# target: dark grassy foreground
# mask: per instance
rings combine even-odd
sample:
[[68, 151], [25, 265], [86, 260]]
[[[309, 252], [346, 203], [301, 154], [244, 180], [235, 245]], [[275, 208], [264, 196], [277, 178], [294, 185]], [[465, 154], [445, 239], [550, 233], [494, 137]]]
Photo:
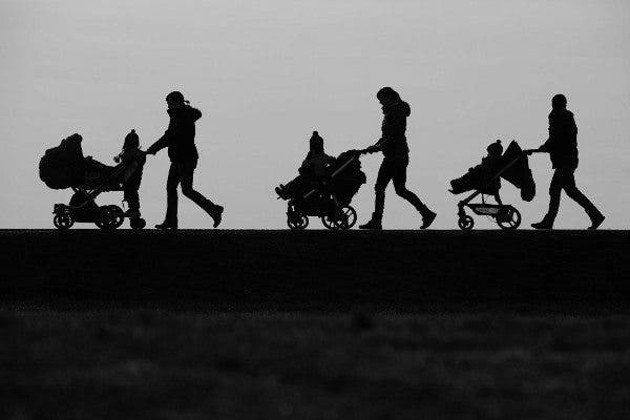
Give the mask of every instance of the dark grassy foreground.
[[630, 238], [626, 232], [420, 232], [174, 232], [28, 232], [0, 231], [0, 261], [4, 271], [0, 281], [0, 418], [19, 419], [78, 418], [196, 418], [324, 419], [513, 418], [620, 419], [630, 413], [630, 262], [624, 253]]

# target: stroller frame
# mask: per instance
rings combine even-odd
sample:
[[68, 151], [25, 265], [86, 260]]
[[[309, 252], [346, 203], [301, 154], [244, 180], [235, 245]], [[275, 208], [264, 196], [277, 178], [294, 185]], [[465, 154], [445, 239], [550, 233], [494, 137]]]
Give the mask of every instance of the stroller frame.
[[56, 228], [62, 230], [66, 230], [72, 227], [75, 222], [82, 223], [93, 223], [101, 229], [106, 230], [111, 230], [116, 229], [123, 224], [125, 218], [129, 218], [132, 229], [143, 229], [146, 225], [146, 221], [139, 217], [130, 217], [126, 215], [122, 208], [116, 205], [108, 205], [100, 206], [96, 204], [95, 200], [102, 192], [119, 191], [124, 191], [121, 183], [117, 182], [115, 187], [108, 183], [112, 178], [116, 178], [126, 169], [123, 162], [116, 166], [108, 179], [104, 179], [96, 188], [74, 187], [70, 187], [74, 192], [73, 198], [80, 194], [82, 195], [82, 200], [77, 203], [73, 203], [71, 199], [69, 204], [58, 203], [54, 205], [53, 212], [53, 223]]
[[[465, 231], [471, 230], [474, 226], [474, 220], [470, 215], [466, 214], [465, 208], [468, 207], [474, 214], [488, 216], [494, 218], [499, 227], [506, 230], [513, 230], [519, 227], [522, 219], [519, 211], [511, 205], [503, 205], [498, 191], [494, 194], [484, 194], [480, 189], [476, 189], [473, 193], [458, 203], [458, 224], [459, 228]], [[492, 180], [498, 179], [501, 175], [504, 172], [518, 161], [523, 156], [519, 156], [514, 159], [493, 177]], [[493, 195], [498, 204], [489, 204], [485, 202], [485, 196]], [[480, 195], [482, 196], [482, 203], [471, 203], [471, 201]]]
[[[302, 230], [309, 226], [309, 216], [319, 217], [326, 228], [332, 230], [347, 230], [353, 227], [357, 221], [357, 214], [355, 209], [348, 203], [340, 203], [335, 194], [327, 189], [327, 182], [322, 182], [321, 184], [313, 188], [307, 193], [302, 196], [293, 198], [288, 202], [287, 217], [287, 225], [292, 230]], [[355, 155], [333, 172], [330, 176], [331, 179], [335, 177], [349, 165], [358, 157]]]

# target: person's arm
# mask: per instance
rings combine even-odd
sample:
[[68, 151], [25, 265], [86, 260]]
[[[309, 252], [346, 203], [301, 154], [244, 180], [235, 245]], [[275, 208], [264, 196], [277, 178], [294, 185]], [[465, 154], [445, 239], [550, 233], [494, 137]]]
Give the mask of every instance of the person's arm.
[[160, 139], [159, 139], [147, 149], [145, 153], [155, 155], [156, 153], [169, 145], [169, 134], [168, 129]]
[[359, 151], [359, 152], [364, 153], [375, 153], [383, 150], [388, 143], [389, 143], [390, 139], [389, 137], [383, 137], [380, 139], [374, 144], [364, 149]]

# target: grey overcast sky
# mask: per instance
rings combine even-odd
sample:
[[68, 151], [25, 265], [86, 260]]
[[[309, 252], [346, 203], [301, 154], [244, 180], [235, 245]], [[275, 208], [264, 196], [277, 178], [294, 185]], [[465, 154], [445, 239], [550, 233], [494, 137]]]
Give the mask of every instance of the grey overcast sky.
[[[513, 138], [526, 148], [540, 145], [546, 138], [551, 96], [565, 92], [579, 127], [580, 167], [576, 174], [578, 184], [608, 217], [605, 228], [627, 228], [630, 223], [629, 155], [630, 147], [630, 2], [619, 0], [391, 0], [288, 0], [250, 1], [76, 0], [58, 1], [0, 0], [0, 173], [2, 177], [0, 228], [52, 228], [52, 204], [69, 200], [70, 192], [48, 190], [38, 177], [37, 165], [43, 152], [74, 131], [84, 135], [84, 153], [108, 163], [119, 152], [125, 133], [135, 127], [145, 148], [158, 138], [167, 126], [164, 96], [176, 88], [205, 114], [197, 126], [197, 142], [201, 157], [196, 176], [196, 188], [227, 208], [223, 228], [285, 228], [285, 202], [277, 201], [272, 187], [293, 177], [307, 150], [310, 133], [316, 128], [325, 139], [327, 151], [333, 154], [371, 144], [378, 138], [382, 113], [374, 95], [381, 86], [392, 85], [412, 107], [407, 136], [412, 150], [407, 185], [439, 213], [435, 228], [456, 229], [456, 197], [447, 192], [448, 182], [481, 160], [487, 144], [500, 137], [506, 145]], [[168, 159], [165, 151], [147, 162], [141, 192], [142, 210], [151, 225], [163, 220]], [[541, 218], [547, 206], [551, 167], [547, 157], [539, 154], [531, 162], [539, 193], [533, 203], [521, 203], [516, 190], [504, 181], [503, 196], [523, 212], [524, 226]], [[417, 229], [421, 217], [389, 187], [384, 222], [386, 228]], [[361, 221], [368, 219], [373, 209], [373, 186], [381, 157], [371, 156], [362, 159], [368, 182], [354, 200]], [[557, 228], [584, 228], [589, 221], [576, 204], [565, 198], [562, 203]], [[180, 227], [209, 228], [210, 220], [188, 200], [180, 200]], [[123, 197], [117, 192], [101, 196], [99, 203], [119, 203]], [[492, 224], [478, 218], [478, 227], [494, 228]]]

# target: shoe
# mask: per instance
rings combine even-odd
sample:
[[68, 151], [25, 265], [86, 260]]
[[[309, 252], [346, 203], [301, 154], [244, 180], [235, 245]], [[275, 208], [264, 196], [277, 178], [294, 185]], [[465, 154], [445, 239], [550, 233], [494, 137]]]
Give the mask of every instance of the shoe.
[[368, 230], [382, 230], [382, 226], [381, 222], [373, 219], [364, 224], [359, 226], [359, 229]]
[[424, 215], [423, 218], [423, 222], [419, 229], [423, 230], [426, 229], [432, 224], [435, 219], [437, 215], [435, 212], [430, 211]]
[[166, 230], [170, 229], [173, 230], [177, 230], [178, 228], [177, 223], [174, 223], [165, 221], [164, 223], [158, 224], [155, 225], [155, 228], [159, 230]]
[[538, 230], [552, 230], [553, 228], [552, 224], [549, 223], [544, 221], [542, 221], [540, 222], [531, 224], [531, 227]]
[[213, 209], [210, 214], [214, 222], [213, 223], [213, 227], [216, 228], [219, 226], [222, 220], [222, 214], [225, 208], [219, 205], [215, 205]]
[[596, 230], [602, 224], [605, 219], [605, 216], [604, 216], [600, 214], [600, 215], [592, 219], [592, 225], [586, 229], [590, 230]]

